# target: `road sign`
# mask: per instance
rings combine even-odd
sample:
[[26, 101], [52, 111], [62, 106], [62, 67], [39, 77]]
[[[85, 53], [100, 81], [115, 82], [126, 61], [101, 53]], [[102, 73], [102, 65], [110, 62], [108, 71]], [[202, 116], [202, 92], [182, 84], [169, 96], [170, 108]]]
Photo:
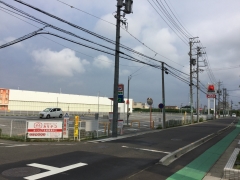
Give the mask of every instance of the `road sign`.
[[165, 104], [161, 103], [157, 106], [161, 109], [165, 106], [163, 105]]
[[216, 94], [207, 94], [207, 96], [206, 94], [207, 98], [216, 98]]
[[151, 106], [153, 103], [153, 102], [152, 98], [147, 98], [147, 104]]
[[69, 117], [69, 114], [67, 113], [65, 113], [64, 117]]

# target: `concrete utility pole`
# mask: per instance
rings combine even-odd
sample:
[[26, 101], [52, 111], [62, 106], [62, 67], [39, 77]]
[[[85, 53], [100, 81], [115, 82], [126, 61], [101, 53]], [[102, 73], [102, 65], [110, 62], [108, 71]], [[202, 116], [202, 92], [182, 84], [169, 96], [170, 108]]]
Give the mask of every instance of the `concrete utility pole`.
[[115, 57], [115, 61], [114, 80], [114, 94], [113, 107], [113, 111], [112, 130], [112, 137], [117, 137], [117, 133], [118, 115], [118, 93], [119, 75], [119, 53], [120, 35], [120, 22], [125, 23], [125, 21], [121, 20], [121, 9], [124, 5], [125, 9], [123, 11], [125, 17], [125, 13], [126, 14], [132, 13], [132, 6], [133, 0], [125, 0], [125, 3], [123, 3], [123, 0], [117, 0], [117, 14], [115, 15], [116, 21], [116, 38]]
[[197, 38], [199, 37], [194, 37], [194, 38], [189, 38], [190, 52], [189, 51], [190, 61], [190, 86], [189, 84], [190, 88], [190, 100], [191, 116], [191, 123], [195, 123], [193, 121], [193, 96], [192, 87], [193, 85], [192, 80], [193, 76], [192, 67], [193, 63], [192, 54], [192, 47], [194, 43], [198, 43], [193, 41], [195, 38]]
[[197, 112], [196, 110], [197, 114], [197, 121], [199, 124], [199, 57], [201, 53], [200, 51], [200, 47], [197, 47]]
[[120, 34], [120, 10], [122, 6], [121, 2], [119, 2], [120, 0], [118, 2], [117, 6], [117, 10], [116, 21], [117, 22], [116, 29], [116, 44], [115, 59], [115, 63], [114, 80], [114, 95], [113, 108], [113, 112], [112, 129], [112, 137], [117, 137], [117, 132], [118, 114], [118, 93], [119, 75], [119, 52]]
[[226, 115], [225, 112], [226, 114], [226, 88], [223, 88], [223, 117], [227, 116]]
[[221, 89], [220, 85], [221, 87], [221, 83], [219, 80], [218, 84], [218, 88], [217, 92], [218, 96], [218, 118], [220, 118], [220, 97], [222, 93]]

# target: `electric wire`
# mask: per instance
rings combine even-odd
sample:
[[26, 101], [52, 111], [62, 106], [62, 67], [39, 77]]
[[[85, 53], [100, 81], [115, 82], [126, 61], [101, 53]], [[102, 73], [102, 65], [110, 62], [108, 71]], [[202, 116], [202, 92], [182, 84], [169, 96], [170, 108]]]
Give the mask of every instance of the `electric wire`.
[[174, 29], [170, 26], [169, 25], [167, 22], [157, 10], [152, 4], [152, 2], [151, 4], [149, 0], [148, 1], [149, 3], [153, 8], [158, 14], [165, 22], [172, 30], [178, 37], [182, 40], [184, 44], [188, 45], [188, 43], [186, 43], [186, 41], [181, 38], [175, 31], [176, 30], [173, 30]]
[[[103, 51], [96, 48], [92, 48], [91, 46], [92, 49], [100, 51], [108, 54], [112, 55], [114, 55], [108, 52]], [[41, 33], [37, 33], [40, 34], [48, 34], [53, 35], [58, 37], [58, 35], [51, 33], [47, 33], [43, 32]], [[70, 23], [64, 21], [64, 20], [61, 19], [55, 16], [52, 16], [56, 19], [59, 19], [64, 22], [68, 24]], [[91, 48], [88, 46], [84, 45], [81, 43], [79, 43], [79, 45], [83, 45], [83, 46]], [[67, 38], [63, 38], [59, 36], [59, 38], [61, 38], [67, 40]], [[150, 64], [149, 64], [150, 66], [155, 67], [154, 65]], [[13, 0], [21, 3], [23, 3], [17, 0]], [[73, 41], [69, 40], [72, 42], [76, 43], [77, 42]], [[36, 10], [37, 9], [39, 8], [32, 8]], [[74, 25], [73, 26], [77, 27], [79, 26]], [[127, 59], [129, 58], [123, 57], [121, 57]], [[27, 5], [27, 6], [32, 7], [32, 6]], [[179, 78], [182, 78], [178, 76], [176, 76]], [[158, 60], [152, 59], [156, 61]], [[1, 3], [3, 2], [1, 1], [0, 1]], [[23, 4], [26, 5], [26, 3]], [[41, 9], [40, 12], [42, 12]], [[49, 15], [48, 12], [47, 15]], [[175, 76], [177, 75], [175, 74], [174, 74]], [[138, 62], [140, 61], [135, 61]], [[162, 61], [157, 61], [160, 62]], [[46, 14], [45, 12], [44, 14]], [[31, 17], [33, 17], [32, 15]], [[34, 19], [36, 19], [35, 17]], [[69, 24], [71, 24], [72, 25], [72, 23]], [[126, 55], [125, 53], [124, 55]], [[182, 80], [184, 80], [183, 78]]]
[[188, 39], [189, 39], [190, 36], [187, 35], [181, 27], [179, 27], [179, 26], [171, 15], [168, 11], [165, 6], [162, 2], [161, 0], [160, 0], [160, 4], [158, 0], [156, 0], [157, 3], [162, 10], [160, 10], [168, 20], [173, 26], [176, 30]]
[[[182, 66], [182, 65], [168, 58], [167, 57], [160, 54], [148, 46], [140, 40], [127, 30], [121, 26], [121, 29], [128, 33], [131, 36], [137, 41], [151, 51], [156, 55], [158, 55], [166, 59], [171, 61], [176, 64], [180, 66]], [[97, 17], [97, 16], [82, 10], [78, 8], [73, 6], [73, 5], [68, 4], [59, 0], [56, 0], [59, 2], [64, 4], [65, 5], [75, 9], [82, 12], [87, 14], [93, 17], [103, 21], [112, 25], [116, 26], [116, 25], [99, 17]]]

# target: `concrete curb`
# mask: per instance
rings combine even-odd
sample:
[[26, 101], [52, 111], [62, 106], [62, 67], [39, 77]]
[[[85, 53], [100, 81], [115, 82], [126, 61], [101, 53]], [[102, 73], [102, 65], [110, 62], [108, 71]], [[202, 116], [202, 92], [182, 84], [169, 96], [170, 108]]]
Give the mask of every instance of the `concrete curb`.
[[166, 166], [172, 163], [172, 162], [188, 152], [201, 145], [209, 140], [222, 133], [233, 125], [233, 123], [230, 124], [230, 125], [225, 128], [224, 128], [220, 130], [215, 133], [211, 134], [192, 143], [177, 150], [165, 156], [160, 160], [159, 159], [159, 164], [165, 165]]

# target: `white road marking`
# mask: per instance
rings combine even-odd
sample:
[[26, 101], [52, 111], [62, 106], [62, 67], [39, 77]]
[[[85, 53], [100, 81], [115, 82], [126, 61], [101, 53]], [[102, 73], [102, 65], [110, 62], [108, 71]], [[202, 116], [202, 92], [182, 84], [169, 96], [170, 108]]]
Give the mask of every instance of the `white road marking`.
[[79, 163], [67, 166], [60, 168], [55, 167], [41, 164], [35, 163], [31, 163], [33, 164], [26, 164], [29, 166], [35, 167], [43, 169], [49, 170], [49, 171], [41, 173], [26, 177], [24, 177], [24, 179], [31, 180], [35, 180], [46, 177], [57, 174], [70, 170], [76, 168], [87, 165], [86, 163]]
[[121, 146], [124, 148], [128, 148], [132, 149], [141, 150], [153, 152], [162, 153], [168, 154], [171, 152], [167, 152], [155, 150], [140, 148], [131, 147], [125, 146]]
[[5, 147], [16, 147], [29, 146], [29, 144], [15, 144], [17, 145], [4, 146]]
[[5, 126], [7, 125], [0, 124], [0, 126]]

